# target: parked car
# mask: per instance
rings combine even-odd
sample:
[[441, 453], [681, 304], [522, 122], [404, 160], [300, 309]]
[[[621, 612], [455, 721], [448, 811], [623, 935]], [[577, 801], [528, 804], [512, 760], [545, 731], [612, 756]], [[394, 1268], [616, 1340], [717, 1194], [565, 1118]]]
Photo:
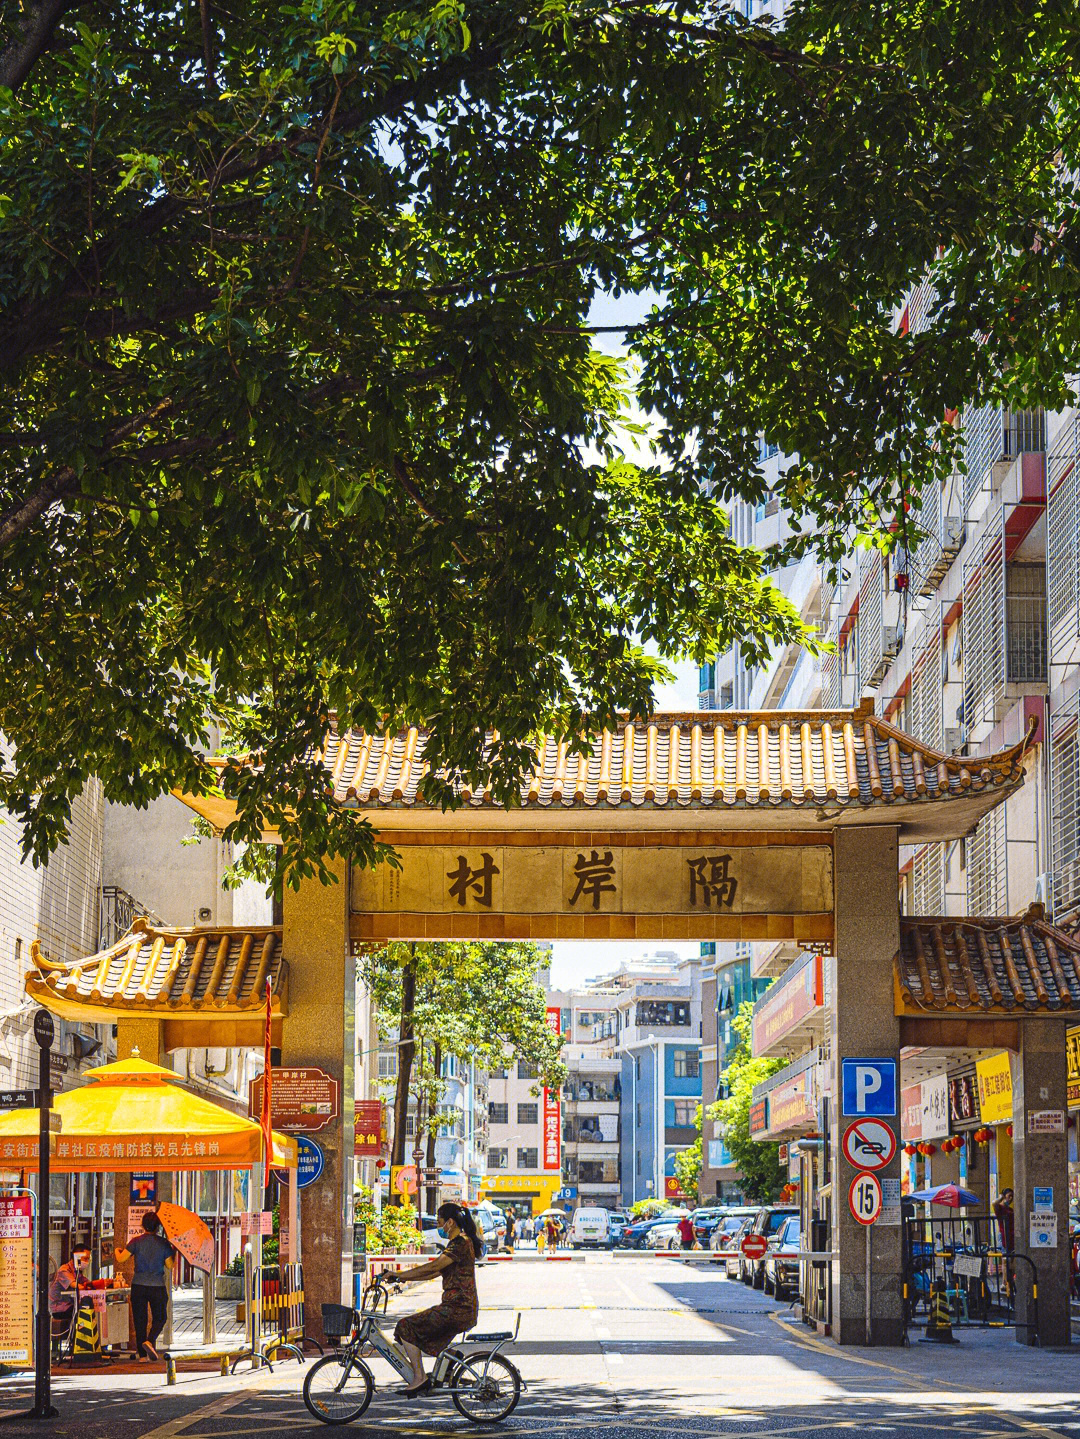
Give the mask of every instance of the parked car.
[[582, 1206], [574, 1212], [569, 1228], [567, 1241], [572, 1249], [589, 1248], [606, 1248], [610, 1246], [610, 1215], [605, 1208]]
[[613, 1248], [618, 1246], [625, 1231], [628, 1226], [629, 1221], [625, 1215], [612, 1211], [609, 1215], [609, 1245]]
[[704, 1248], [708, 1247], [710, 1237], [717, 1223], [728, 1211], [726, 1207], [720, 1206], [700, 1207], [691, 1212], [691, 1216], [697, 1241]]
[[666, 1210], [660, 1215], [634, 1222], [627, 1227], [620, 1242], [622, 1247], [641, 1249], [645, 1247], [645, 1240], [648, 1233], [655, 1225], [668, 1224], [682, 1217], [686, 1210]]
[[681, 1239], [678, 1226], [678, 1221], [661, 1222], [655, 1225], [650, 1229], [645, 1237], [644, 1247], [653, 1250], [673, 1250], [681, 1248]]
[[717, 1241], [718, 1237], [723, 1245], [722, 1256], [726, 1277], [733, 1279], [739, 1277], [741, 1256], [740, 1245], [742, 1239], [752, 1226], [757, 1213], [755, 1210], [732, 1216], [734, 1223], [733, 1227], [723, 1229], [719, 1226], [714, 1232], [713, 1241]]
[[420, 1219], [422, 1232], [421, 1241], [421, 1252], [429, 1254], [441, 1252], [447, 1241], [439, 1236], [438, 1231], [439, 1222], [435, 1215], [421, 1214]]
[[506, 1248], [507, 1222], [505, 1214], [496, 1206], [487, 1201], [480, 1201], [472, 1212], [479, 1222], [482, 1216], [485, 1226], [484, 1237], [493, 1253]]
[[[746, 1224], [758, 1212], [756, 1207], [740, 1206], [727, 1209], [710, 1234], [708, 1247], [714, 1256], [712, 1263], [727, 1265], [727, 1256], [733, 1252], [737, 1252], [735, 1244], [736, 1237]], [[729, 1277], [733, 1277], [732, 1272], [728, 1269]]]
[[797, 1214], [786, 1219], [769, 1242], [769, 1247], [763, 1262], [763, 1285], [765, 1293], [774, 1295], [778, 1299], [797, 1296], [799, 1291], [800, 1271], [798, 1256], [800, 1245], [801, 1219]]
[[[760, 1207], [740, 1240], [748, 1233], [762, 1234], [768, 1241], [779, 1230], [790, 1216], [799, 1214], [798, 1208], [790, 1205], [769, 1205]], [[750, 1260], [743, 1255], [740, 1248], [738, 1256], [738, 1276], [743, 1282], [757, 1289], [762, 1288], [764, 1283], [764, 1259]]]

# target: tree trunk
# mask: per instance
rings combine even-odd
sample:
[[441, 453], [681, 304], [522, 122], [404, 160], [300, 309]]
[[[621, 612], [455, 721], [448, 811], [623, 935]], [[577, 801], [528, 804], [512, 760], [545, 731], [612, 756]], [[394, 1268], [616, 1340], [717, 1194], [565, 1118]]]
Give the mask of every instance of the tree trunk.
[[[430, 1169], [435, 1168], [436, 1140], [436, 1133], [434, 1124], [429, 1124], [428, 1128], [426, 1150], [426, 1166]], [[433, 1048], [433, 1066], [434, 1084], [437, 1088], [441, 1070], [442, 1049], [439, 1043], [435, 1042]], [[437, 1184], [428, 1186], [425, 1191], [426, 1199], [426, 1212], [432, 1215], [435, 1211], [437, 1196]]]
[[[409, 959], [402, 970], [397, 1077], [394, 1102], [394, 1132], [391, 1159], [392, 1166], [406, 1165], [406, 1131], [409, 1096], [415, 1049], [414, 1014], [417, 968], [415, 945], [411, 945]], [[398, 1205], [403, 1201], [400, 1193], [391, 1196]]]

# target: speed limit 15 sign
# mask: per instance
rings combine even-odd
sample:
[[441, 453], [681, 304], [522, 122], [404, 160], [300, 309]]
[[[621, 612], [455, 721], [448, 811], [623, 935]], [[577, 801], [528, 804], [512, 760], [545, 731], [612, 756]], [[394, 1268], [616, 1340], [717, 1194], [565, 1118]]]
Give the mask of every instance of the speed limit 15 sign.
[[854, 1176], [849, 1189], [849, 1207], [852, 1215], [858, 1223], [869, 1226], [875, 1223], [881, 1213], [882, 1205], [882, 1189], [880, 1181], [874, 1172], [864, 1172]]

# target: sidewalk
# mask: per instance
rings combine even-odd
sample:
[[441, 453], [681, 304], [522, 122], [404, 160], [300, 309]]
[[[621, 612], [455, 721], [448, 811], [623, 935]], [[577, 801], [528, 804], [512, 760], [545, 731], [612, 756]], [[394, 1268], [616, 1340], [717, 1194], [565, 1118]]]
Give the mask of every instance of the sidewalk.
[[[201, 1286], [187, 1286], [173, 1291], [172, 1298], [173, 1337], [171, 1347], [177, 1351], [195, 1349], [203, 1346], [203, 1300]], [[243, 1323], [236, 1319], [237, 1299], [217, 1299], [215, 1303], [216, 1329], [216, 1344], [226, 1344], [235, 1338], [238, 1348], [244, 1333]]]

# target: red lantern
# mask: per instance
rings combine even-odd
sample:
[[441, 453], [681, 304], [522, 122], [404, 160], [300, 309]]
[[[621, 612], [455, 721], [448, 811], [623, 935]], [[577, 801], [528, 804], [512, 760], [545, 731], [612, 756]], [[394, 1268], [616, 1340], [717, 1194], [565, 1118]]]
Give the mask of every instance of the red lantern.
[[1014, 1128], [1013, 1123], [1009, 1123], [1006, 1127], [1006, 1132], [1008, 1137], [1013, 1138]]
[[928, 1156], [932, 1155], [937, 1152], [937, 1146], [931, 1143], [925, 1145], [924, 1153]]
[[918, 1146], [911, 1142], [904, 1144], [903, 1149], [904, 1155], [913, 1156], [918, 1152]]

